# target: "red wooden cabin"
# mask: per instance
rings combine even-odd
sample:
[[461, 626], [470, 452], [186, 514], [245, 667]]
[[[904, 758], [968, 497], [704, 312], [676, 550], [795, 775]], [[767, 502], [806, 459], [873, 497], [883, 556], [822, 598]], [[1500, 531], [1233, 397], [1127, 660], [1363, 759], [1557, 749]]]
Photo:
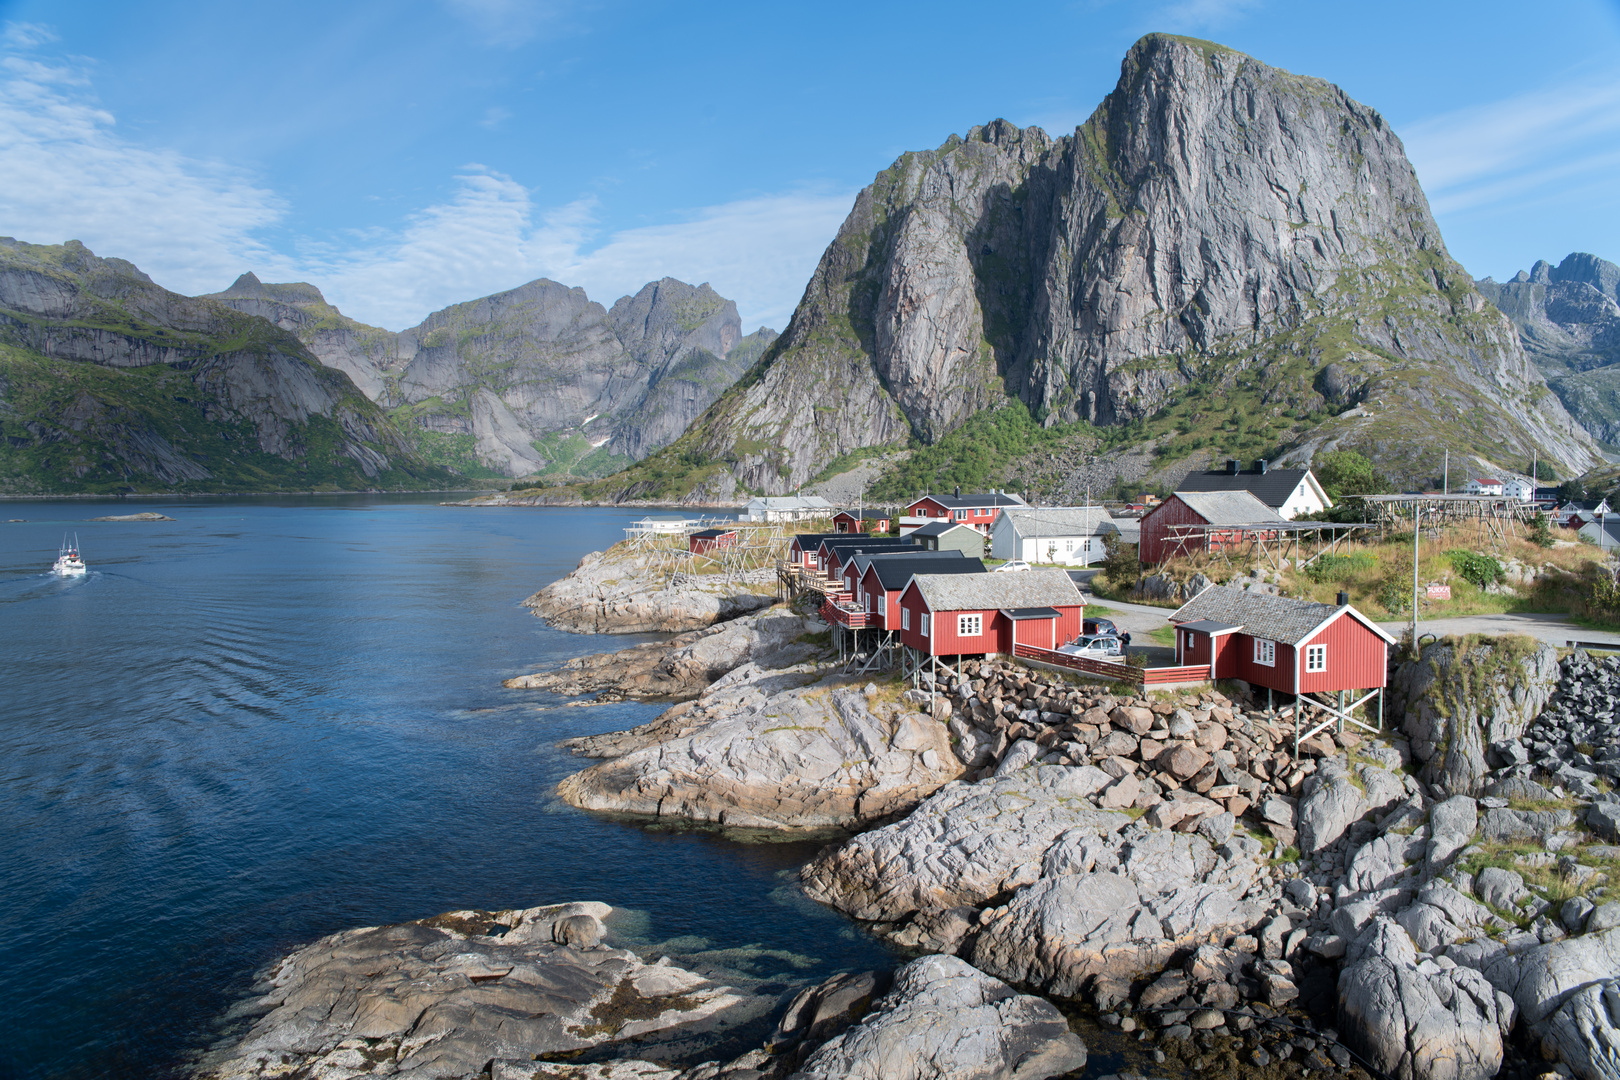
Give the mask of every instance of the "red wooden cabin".
[[1016, 573], [948, 575], [917, 573], [903, 590], [898, 603], [902, 644], [927, 656], [1011, 654], [1015, 642], [1050, 649], [1066, 643], [1082, 633], [1084, 601], [1070, 576], [1063, 570], [1034, 570]]
[[883, 512], [866, 510], [858, 511], [846, 511], [837, 512], [833, 517], [833, 524], [837, 533], [844, 534], [852, 533], [885, 534], [890, 530], [891, 517]]
[[823, 540], [837, 536], [839, 534], [796, 534], [788, 547], [787, 561], [791, 565], [814, 569], [816, 565], [815, 557], [820, 545]]
[[713, 528], [692, 533], [689, 537], [689, 551], [695, 554], [706, 554], [725, 548], [733, 547], [738, 543], [739, 533], [735, 530]]
[[1176, 629], [1177, 662], [1184, 665], [1211, 664], [1214, 679], [1241, 679], [1254, 685], [1293, 695], [1379, 688], [1386, 684], [1388, 649], [1396, 640], [1349, 604], [1343, 593], [1337, 606], [1212, 585], [1168, 617]]
[[1244, 541], [1244, 534], [1240, 531], [1225, 532], [1215, 531], [1176, 538], [1171, 526], [1192, 525], [1202, 526], [1243, 525], [1285, 521], [1276, 511], [1248, 491], [1178, 492], [1145, 514], [1141, 520], [1138, 554], [1140, 562], [1147, 565], [1156, 565], [1174, 556], [1201, 550], [1210, 550]]
[[889, 630], [898, 629], [900, 624], [899, 603], [901, 593], [916, 574], [984, 574], [986, 570], [981, 559], [965, 557], [958, 551], [896, 554], [862, 555], [847, 566], [845, 579], [855, 600], [868, 614], [868, 626]]
[[886, 536], [836, 535], [824, 539], [816, 550], [814, 565], [830, 578], [841, 577], [846, 564], [860, 553], [874, 554], [882, 552], [909, 552], [917, 550], [914, 544], [908, 539]]

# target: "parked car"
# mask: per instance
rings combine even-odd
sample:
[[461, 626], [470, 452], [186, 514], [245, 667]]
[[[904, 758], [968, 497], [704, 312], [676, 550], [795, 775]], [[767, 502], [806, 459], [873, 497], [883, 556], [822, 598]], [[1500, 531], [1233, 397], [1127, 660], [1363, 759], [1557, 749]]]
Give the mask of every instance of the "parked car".
[[1084, 634], [1099, 634], [1118, 635], [1119, 631], [1116, 625], [1111, 620], [1104, 618], [1094, 618], [1090, 619], [1083, 619], [1082, 629]]
[[1004, 563], [1000, 566], [994, 568], [992, 572], [1018, 572], [1031, 570], [1032, 568], [1026, 561], [1020, 560], [1011, 560]]
[[1118, 636], [1109, 634], [1083, 635], [1055, 651], [1077, 657], [1118, 662], [1124, 658], [1125, 650]]

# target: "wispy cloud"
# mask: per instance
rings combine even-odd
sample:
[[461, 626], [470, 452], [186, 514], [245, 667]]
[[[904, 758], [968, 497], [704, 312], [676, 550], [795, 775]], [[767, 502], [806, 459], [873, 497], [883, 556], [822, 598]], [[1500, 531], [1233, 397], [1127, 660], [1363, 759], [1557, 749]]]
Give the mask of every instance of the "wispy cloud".
[[768, 195], [696, 210], [679, 222], [619, 230], [598, 241], [598, 203], [589, 197], [547, 210], [537, 206], [530, 191], [508, 176], [472, 167], [459, 176], [453, 197], [418, 214], [394, 236], [370, 238], [366, 246], [327, 252], [312, 260], [311, 275], [335, 304], [357, 319], [394, 328], [410, 325], [440, 306], [510, 288], [542, 275], [581, 288], [604, 305], [662, 275], [709, 283], [723, 295], [736, 300], [748, 329], [763, 323], [782, 329], [824, 248], [849, 210], [854, 194], [810, 191]]
[[1602, 174], [1612, 175], [1620, 154], [1615, 148], [1620, 135], [1620, 79], [1610, 78], [1539, 89], [1494, 103], [1452, 111], [1404, 127], [1400, 133], [1436, 214], [1458, 213], [1520, 202], [1544, 192]]
[[662, 275], [704, 282], [737, 301], [746, 323], [783, 327], [818, 259], [850, 208], [854, 192], [788, 191], [694, 209], [674, 221], [616, 230], [601, 225], [602, 208], [592, 196], [543, 206], [528, 187], [508, 175], [471, 165], [452, 178], [447, 196], [392, 227], [294, 239], [291, 247], [270, 245], [266, 231], [284, 218], [284, 201], [252, 177], [226, 165], [138, 144], [119, 135], [115, 118], [95, 102], [87, 70], [14, 52], [0, 58], [0, 231], [45, 244], [78, 238], [100, 254], [128, 258], [169, 288], [192, 294], [220, 289], [250, 267], [268, 280], [309, 279], [352, 317], [398, 330], [438, 308], [545, 277], [581, 287], [604, 305]]
[[60, 40], [53, 28], [42, 24], [23, 22], [6, 22], [0, 37], [6, 47], [20, 50], [33, 48]]
[[[0, 58], [0, 230], [45, 243], [79, 238], [93, 249], [108, 249], [140, 261], [148, 272], [174, 287], [188, 291], [210, 286], [245, 261], [269, 263], [271, 253], [254, 235], [282, 216], [282, 201], [246, 175], [226, 165], [136, 145], [119, 137], [113, 116], [96, 105], [85, 70], [14, 54]], [[49, 40], [48, 31], [35, 27], [23, 37], [30, 45]]]
[[1162, 8], [1155, 20], [1173, 28], [1190, 28], [1207, 29], [1227, 26], [1259, 11], [1263, 5], [1263, 0], [1179, 0]]

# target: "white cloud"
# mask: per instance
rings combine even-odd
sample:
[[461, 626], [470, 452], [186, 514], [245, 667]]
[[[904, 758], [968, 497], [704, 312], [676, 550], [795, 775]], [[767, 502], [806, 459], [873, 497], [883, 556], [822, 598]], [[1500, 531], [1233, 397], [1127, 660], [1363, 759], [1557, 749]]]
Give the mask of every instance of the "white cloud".
[[1253, 14], [1262, 7], [1262, 0], [1180, 0], [1163, 8], [1156, 20], [1173, 26], [1204, 29], [1225, 26]]
[[[296, 250], [272, 247], [264, 232], [284, 217], [284, 201], [250, 176], [226, 165], [140, 145], [119, 136], [115, 118], [94, 101], [86, 69], [13, 55], [0, 57], [0, 233], [43, 244], [78, 238], [99, 254], [130, 259], [166, 287], [192, 294], [220, 289], [249, 267], [266, 280], [309, 279], [355, 319], [397, 329], [417, 323], [431, 311], [545, 276], [581, 287], [604, 305], [663, 275], [710, 284], [737, 302], [746, 325], [784, 326], [823, 250], [850, 209], [853, 192], [791, 191], [690, 210], [676, 221], [613, 231], [601, 228], [599, 203], [588, 197], [549, 207], [536, 204], [532, 191], [511, 177], [472, 165], [460, 173], [446, 199], [417, 212], [398, 227], [295, 240]], [[48, 33], [34, 27], [26, 40], [45, 41]]]
[[1616, 138], [1620, 138], [1620, 79], [1574, 83], [1533, 91], [1498, 102], [1452, 111], [1404, 127], [1400, 134], [1437, 215], [1479, 209], [1520, 201], [1540, 191], [1614, 170]]
[[23, 22], [7, 22], [0, 37], [8, 48], [27, 49], [58, 40], [58, 36], [52, 28], [42, 24]]
[[[0, 231], [34, 242], [55, 243], [77, 238], [99, 253], [127, 256], [169, 287], [191, 292], [221, 287], [247, 263], [270, 264], [270, 252], [253, 234], [281, 217], [281, 200], [239, 172], [221, 164], [136, 146], [117, 136], [114, 118], [89, 98], [85, 71], [14, 56], [0, 60]], [[30, 41], [45, 40], [35, 27]]]
[[400, 233], [348, 251], [329, 251], [309, 270], [331, 300], [354, 318], [393, 328], [412, 325], [437, 307], [507, 289], [541, 276], [580, 287], [604, 306], [662, 275], [709, 283], [724, 296], [735, 300], [748, 330], [761, 323], [783, 328], [820, 256], [851, 207], [854, 194], [807, 191], [763, 196], [696, 210], [680, 222], [619, 230], [594, 247], [598, 202], [587, 198], [548, 210], [537, 208], [529, 191], [508, 176], [471, 167], [458, 177], [458, 189], [450, 200], [419, 213]]

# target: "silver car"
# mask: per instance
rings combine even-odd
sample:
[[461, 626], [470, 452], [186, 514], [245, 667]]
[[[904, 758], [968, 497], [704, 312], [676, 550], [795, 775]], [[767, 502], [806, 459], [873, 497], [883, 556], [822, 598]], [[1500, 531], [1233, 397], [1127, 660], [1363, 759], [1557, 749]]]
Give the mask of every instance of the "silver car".
[[1098, 634], [1096, 635], [1084, 635], [1061, 647], [1058, 652], [1084, 658], [1113, 661], [1122, 661], [1126, 653], [1118, 636]]

